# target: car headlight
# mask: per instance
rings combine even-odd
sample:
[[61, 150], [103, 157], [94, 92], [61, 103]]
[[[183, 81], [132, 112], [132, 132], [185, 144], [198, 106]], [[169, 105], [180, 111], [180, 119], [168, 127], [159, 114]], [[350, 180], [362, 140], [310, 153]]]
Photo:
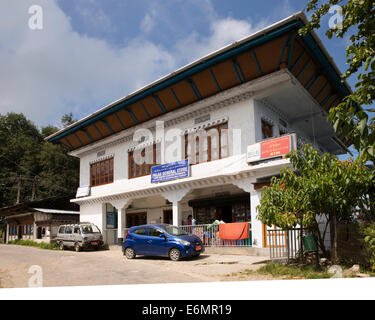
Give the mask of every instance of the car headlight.
[[189, 246], [191, 243], [187, 241], [179, 239], [177, 239], [177, 243], [178, 242], [185, 246]]

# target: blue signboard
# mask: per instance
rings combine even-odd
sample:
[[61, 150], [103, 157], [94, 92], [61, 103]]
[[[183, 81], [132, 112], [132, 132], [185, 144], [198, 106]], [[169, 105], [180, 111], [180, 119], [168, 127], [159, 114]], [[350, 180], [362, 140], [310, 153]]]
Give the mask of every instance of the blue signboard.
[[187, 159], [182, 161], [151, 167], [151, 183], [156, 183], [185, 178], [189, 177], [189, 160]]

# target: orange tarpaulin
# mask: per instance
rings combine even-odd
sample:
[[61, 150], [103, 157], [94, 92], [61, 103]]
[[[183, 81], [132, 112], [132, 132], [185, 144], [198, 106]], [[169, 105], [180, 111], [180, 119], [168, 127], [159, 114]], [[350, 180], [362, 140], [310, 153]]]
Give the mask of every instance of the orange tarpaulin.
[[234, 223], [220, 224], [219, 227], [219, 238], [223, 240], [241, 240], [248, 239], [249, 237], [249, 225], [248, 221], [243, 223]]

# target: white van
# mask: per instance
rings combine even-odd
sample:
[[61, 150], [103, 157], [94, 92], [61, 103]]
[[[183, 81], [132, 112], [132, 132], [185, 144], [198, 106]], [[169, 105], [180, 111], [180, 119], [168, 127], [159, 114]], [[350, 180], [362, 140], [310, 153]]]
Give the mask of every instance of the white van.
[[61, 251], [68, 247], [73, 248], [78, 252], [83, 249], [92, 248], [96, 250], [103, 246], [103, 237], [100, 230], [96, 225], [89, 223], [82, 223], [78, 224], [61, 225], [58, 230], [57, 238], [56, 239]]

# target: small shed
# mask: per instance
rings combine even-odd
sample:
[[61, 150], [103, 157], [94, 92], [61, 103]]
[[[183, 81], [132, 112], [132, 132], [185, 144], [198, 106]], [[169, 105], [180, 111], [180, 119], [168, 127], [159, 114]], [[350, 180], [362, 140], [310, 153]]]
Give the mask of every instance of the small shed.
[[68, 196], [51, 198], [38, 201], [27, 202], [0, 209], [0, 216], [4, 217], [6, 221], [6, 230], [3, 241], [7, 244], [9, 241], [26, 240], [33, 240], [39, 242], [51, 242], [57, 235], [58, 227], [62, 224], [72, 224], [79, 223], [79, 206], [69, 201], [76, 195], [70, 195]]

